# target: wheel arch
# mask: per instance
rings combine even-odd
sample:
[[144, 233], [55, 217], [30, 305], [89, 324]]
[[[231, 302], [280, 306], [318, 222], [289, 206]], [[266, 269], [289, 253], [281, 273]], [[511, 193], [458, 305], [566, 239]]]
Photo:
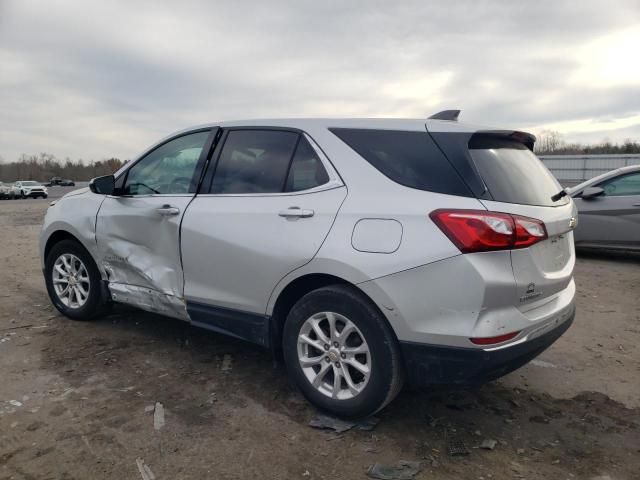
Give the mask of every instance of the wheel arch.
[[298, 300], [311, 291], [330, 285], [343, 285], [348, 286], [361, 295], [376, 309], [387, 324], [397, 341], [397, 336], [393, 327], [384, 313], [379, 307], [377, 303], [364, 291], [355, 284], [341, 277], [335, 275], [324, 273], [307, 273], [292, 280], [283, 288], [277, 296], [270, 317], [270, 343], [274, 351], [278, 351], [281, 349], [283, 329], [288, 313]]
[[71, 233], [65, 230], [56, 230], [50, 234], [45, 243], [43, 254], [44, 256], [43, 260], [45, 261], [54, 245], [58, 243], [63, 240], [71, 240], [76, 242], [86, 248], [81, 240]]

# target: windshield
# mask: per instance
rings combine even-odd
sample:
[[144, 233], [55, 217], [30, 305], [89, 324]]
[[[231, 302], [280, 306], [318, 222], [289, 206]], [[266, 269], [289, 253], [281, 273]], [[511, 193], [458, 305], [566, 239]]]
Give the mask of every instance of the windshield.
[[533, 152], [524, 145], [516, 141], [489, 135], [474, 135], [469, 142], [470, 154], [481, 176], [495, 201], [528, 205], [545, 206], [557, 206], [566, 204], [570, 200], [565, 197], [555, 202], [550, 198], [561, 191], [562, 187], [555, 178]]
[[33, 181], [24, 181], [23, 180], [22, 185], [27, 186], [36, 186], [41, 185], [37, 182]]

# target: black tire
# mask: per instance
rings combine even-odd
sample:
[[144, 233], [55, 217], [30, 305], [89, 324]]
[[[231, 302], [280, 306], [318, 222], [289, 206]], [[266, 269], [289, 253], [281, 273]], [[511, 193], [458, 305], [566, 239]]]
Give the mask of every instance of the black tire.
[[[353, 286], [337, 284], [315, 290], [302, 297], [293, 307], [287, 316], [283, 333], [283, 353], [286, 366], [290, 377], [309, 401], [320, 409], [342, 418], [362, 418], [372, 415], [383, 408], [400, 392], [404, 379], [404, 372], [398, 342], [388, 323], [373, 303]], [[321, 392], [313, 386], [303, 371], [298, 358], [298, 336], [305, 322], [312, 316], [321, 312], [332, 312], [343, 316], [355, 324], [362, 334], [369, 347], [371, 363], [370, 378], [360, 393], [349, 399], [335, 399]]]
[[[93, 259], [89, 253], [81, 244], [76, 241], [67, 239], [56, 243], [51, 249], [45, 261], [45, 280], [47, 291], [52, 302], [58, 311], [67, 317], [76, 320], [84, 321], [93, 319], [99, 316], [105, 311], [107, 302], [103, 297], [101, 276]], [[66, 253], [71, 254], [77, 257], [84, 264], [88, 274], [89, 280], [89, 294], [85, 304], [78, 308], [71, 308], [65, 305], [60, 299], [54, 289], [52, 275], [55, 262], [59, 257]]]

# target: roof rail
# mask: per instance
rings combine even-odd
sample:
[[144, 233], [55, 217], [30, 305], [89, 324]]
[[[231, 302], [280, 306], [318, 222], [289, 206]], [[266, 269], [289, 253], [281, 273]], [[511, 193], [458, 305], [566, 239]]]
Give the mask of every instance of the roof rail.
[[437, 113], [427, 118], [430, 118], [428, 119], [442, 120], [457, 121], [461, 110], [445, 110]]

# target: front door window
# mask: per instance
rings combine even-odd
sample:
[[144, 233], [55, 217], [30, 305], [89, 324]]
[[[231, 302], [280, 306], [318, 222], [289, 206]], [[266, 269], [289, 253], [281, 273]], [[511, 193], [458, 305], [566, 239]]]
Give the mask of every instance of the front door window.
[[210, 132], [206, 131], [191, 134], [180, 137], [165, 143], [148, 154], [129, 169], [122, 193], [130, 196], [160, 194], [178, 194], [195, 193], [195, 185], [194, 178], [197, 173], [198, 161]]

